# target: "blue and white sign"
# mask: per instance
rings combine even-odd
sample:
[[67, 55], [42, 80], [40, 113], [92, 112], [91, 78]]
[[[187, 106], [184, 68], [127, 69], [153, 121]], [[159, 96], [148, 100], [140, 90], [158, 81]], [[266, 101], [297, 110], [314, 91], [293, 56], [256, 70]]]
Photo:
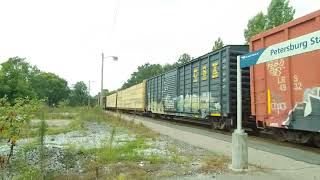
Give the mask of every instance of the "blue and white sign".
[[283, 58], [300, 54], [313, 51], [318, 50], [320, 49], [320, 31], [315, 31], [315, 32], [308, 34], [292, 39], [273, 45], [266, 48], [263, 48], [257, 51], [249, 53], [240, 57], [240, 68], [252, 66], [253, 65], [267, 62]]

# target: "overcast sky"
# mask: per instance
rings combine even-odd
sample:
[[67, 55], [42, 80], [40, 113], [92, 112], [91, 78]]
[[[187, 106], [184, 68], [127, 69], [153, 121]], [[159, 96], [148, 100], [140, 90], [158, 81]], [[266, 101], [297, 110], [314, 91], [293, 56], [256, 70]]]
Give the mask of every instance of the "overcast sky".
[[[12, 0], [0, 0], [0, 63], [6, 61], [9, 57], [18, 56], [27, 58], [27, 61], [44, 71], [52, 72], [67, 80], [70, 86], [78, 81], [96, 81], [92, 83], [91, 95], [97, 94], [100, 89], [101, 54], [102, 50], [106, 56], [115, 55], [119, 57], [119, 62], [112, 62], [110, 58], [105, 59], [104, 88], [113, 90], [119, 88], [130, 76], [138, 66], [147, 63], [174, 63], [183, 52], [189, 53], [194, 58], [210, 51], [215, 39], [221, 37], [225, 44], [244, 44], [243, 31], [247, 24], [248, 20], [260, 11], [266, 12], [267, 7], [271, 0], [139, 0]], [[296, 11], [296, 18], [320, 9], [320, 0], [290, 0]]]

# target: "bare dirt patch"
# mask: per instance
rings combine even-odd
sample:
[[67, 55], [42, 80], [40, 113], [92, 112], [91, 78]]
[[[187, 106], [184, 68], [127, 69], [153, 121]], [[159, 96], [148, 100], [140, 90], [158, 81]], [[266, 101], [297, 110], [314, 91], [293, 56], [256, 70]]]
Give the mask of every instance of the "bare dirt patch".
[[[62, 126], [67, 127], [72, 121], [73, 120], [63, 119], [53, 119], [51, 120], [46, 120], [47, 125], [50, 126]], [[42, 120], [35, 119], [33, 120], [31, 120], [30, 123], [31, 126], [36, 126], [40, 125], [41, 121]]]

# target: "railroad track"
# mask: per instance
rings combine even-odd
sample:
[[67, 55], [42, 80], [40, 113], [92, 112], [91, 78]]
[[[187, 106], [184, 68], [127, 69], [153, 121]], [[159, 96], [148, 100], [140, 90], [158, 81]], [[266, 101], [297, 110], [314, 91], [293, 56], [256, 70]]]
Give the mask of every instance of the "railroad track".
[[[281, 142], [276, 140], [269, 136], [264, 134], [262, 135], [250, 134], [249, 132], [248, 144], [250, 148], [252, 148], [284, 156], [300, 161], [306, 162], [308, 163], [320, 165], [320, 148], [313, 147], [312, 145], [299, 144], [288, 142]], [[183, 121], [175, 119], [170, 120], [163, 118], [156, 118], [148, 117], [136, 114], [124, 113], [132, 119], [140, 118], [147, 121], [151, 121], [165, 126], [172, 127], [183, 130], [204, 135], [221, 140], [226, 141], [231, 143], [232, 137], [231, 139], [232, 132], [220, 130], [210, 129], [209, 125], [194, 123], [196, 122]]]

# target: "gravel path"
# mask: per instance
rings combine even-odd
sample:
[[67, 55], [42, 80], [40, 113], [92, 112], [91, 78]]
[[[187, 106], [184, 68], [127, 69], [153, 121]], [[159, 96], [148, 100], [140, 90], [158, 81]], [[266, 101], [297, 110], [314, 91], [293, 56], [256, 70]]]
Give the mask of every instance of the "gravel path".
[[[249, 172], [244, 174], [237, 174], [231, 173], [222, 175], [215, 177], [218, 179], [279, 179], [283, 180], [304, 179], [320, 179], [320, 166], [294, 160], [285, 156], [279, 155], [249, 147], [249, 162], [257, 166], [262, 167], [263, 171], [255, 172], [249, 170]], [[139, 116], [135, 116], [135, 122], [140, 122], [153, 130], [181, 141], [213, 151], [224, 155], [231, 156], [231, 143], [229, 142], [217, 139], [197, 133], [179, 129], [164, 125], [162, 125], [166, 122], [161, 122], [153, 120], [149, 118]], [[122, 114], [122, 117], [128, 120], [134, 119], [134, 116], [126, 114]]]
[[[67, 127], [71, 122], [73, 120], [59, 119], [54, 119], [52, 120], [46, 120], [47, 125], [50, 126], [63, 126]], [[41, 120], [37, 119], [33, 119], [35, 120], [31, 120], [30, 124], [33, 126], [35, 125], [39, 125], [41, 122]]]

